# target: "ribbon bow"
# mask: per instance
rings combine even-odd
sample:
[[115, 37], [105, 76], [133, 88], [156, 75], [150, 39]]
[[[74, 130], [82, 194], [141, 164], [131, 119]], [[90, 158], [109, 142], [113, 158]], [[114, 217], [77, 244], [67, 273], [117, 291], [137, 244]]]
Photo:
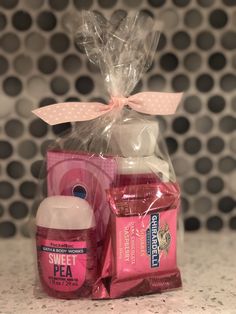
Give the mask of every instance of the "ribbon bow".
[[106, 114], [116, 108], [122, 109], [126, 105], [138, 112], [153, 115], [167, 115], [174, 114], [182, 97], [182, 93], [171, 93], [149, 92], [142, 92], [128, 97], [112, 97], [108, 105], [97, 102], [76, 102], [60, 103], [47, 106], [34, 110], [33, 113], [44, 121], [50, 125], [54, 125], [69, 122], [86, 121], [91, 120]]

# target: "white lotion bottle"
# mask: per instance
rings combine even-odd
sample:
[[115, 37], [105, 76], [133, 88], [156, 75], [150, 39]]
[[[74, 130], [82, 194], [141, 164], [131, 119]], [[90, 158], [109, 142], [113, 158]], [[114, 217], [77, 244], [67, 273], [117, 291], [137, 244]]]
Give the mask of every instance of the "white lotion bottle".
[[114, 126], [111, 138], [111, 143], [113, 150], [119, 157], [117, 157], [118, 170], [117, 183], [118, 186], [135, 184], [141, 184], [161, 182], [165, 182], [169, 181], [169, 166], [168, 162], [157, 156], [160, 153], [157, 144], [159, 133], [159, 125], [157, 120], [147, 120], [145, 121], [132, 119], [127, 123], [118, 124]]

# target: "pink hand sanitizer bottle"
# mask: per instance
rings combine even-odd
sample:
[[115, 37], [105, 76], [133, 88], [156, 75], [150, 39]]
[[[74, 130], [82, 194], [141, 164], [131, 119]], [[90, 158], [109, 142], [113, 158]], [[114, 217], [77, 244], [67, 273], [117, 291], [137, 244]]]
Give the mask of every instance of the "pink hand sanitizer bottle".
[[95, 220], [93, 211], [89, 204], [86, 200], [71, 196], [53, 196], [45, 199], [40, 205], [37, 213], [36, 220], [37, 230], [36, 234], [37, 258], [40, 281], [45, 292], [50, 296], [61, 298], [70, 299], [86, 297], [90, 297], [92, 293], [92, 287], [96, 279], [97, 273], [97, 250], [96, 245], [97, 241], [96, 236]]

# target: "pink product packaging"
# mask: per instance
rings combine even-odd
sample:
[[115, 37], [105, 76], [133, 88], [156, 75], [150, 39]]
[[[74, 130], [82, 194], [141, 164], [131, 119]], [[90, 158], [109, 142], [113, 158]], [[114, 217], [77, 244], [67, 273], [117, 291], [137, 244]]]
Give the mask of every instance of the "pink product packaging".
[[110, 222], [111, 228], [107, 235], [107, 239], [100, 277], [95, 286], [94, 293], [94, 298], [114, 298], [158, 292], [181, 287], [181, 280], [180, 273], [176, 264], [176, 242], [177, 216], [179, 209], [179, 190], [177, 184], [167, 183], [160, 184], [151, 184], [135, 186], [128, 186], [121, 188], [115, 188], [108, 191], [108, 197], [112, 212]]
[[117, 170], [117, 165], [115, 159], [111, 157], [106, 157], [87, 153], [54, 151], [47, 151], [47, 170], [48, 174], [47, 179], [48, 196], [60, 195], [69, 196], [76, 196], [87, 200], [94, 211], [96, 221], [98, 245], [101, 246], [106, 230], [109, 218], [110, 212], [106, 197], [106, 190], [110, 188], [114, 181]]

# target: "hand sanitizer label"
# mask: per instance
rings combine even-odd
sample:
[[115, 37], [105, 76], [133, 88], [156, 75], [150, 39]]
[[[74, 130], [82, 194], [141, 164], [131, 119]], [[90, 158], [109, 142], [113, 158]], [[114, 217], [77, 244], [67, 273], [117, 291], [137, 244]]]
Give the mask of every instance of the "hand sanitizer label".
[[85, 280], [87, 259], [87, 253], [86, 242], [66, 242], [50, 240], [46, 239], [42, 239], [37, 246], [38, 260], [38, 264], [39, 270], [45, 283], [52, 289], [59, 291], [68, 292], [76, 290], [80, 288], [83, 284]]

